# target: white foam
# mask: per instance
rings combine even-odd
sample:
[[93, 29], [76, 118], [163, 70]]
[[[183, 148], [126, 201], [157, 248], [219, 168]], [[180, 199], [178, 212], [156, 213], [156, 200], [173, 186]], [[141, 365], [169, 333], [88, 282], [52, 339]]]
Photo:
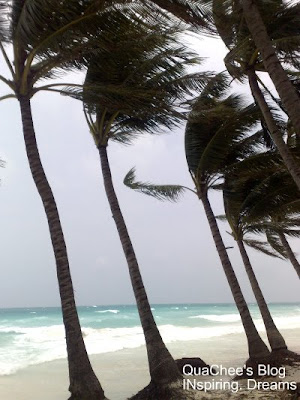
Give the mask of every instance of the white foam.
[[119, 310], [109, 309], [107, 310], [95, 311], [98, 313], [112, 313], [116, 314], [120, 312]]
[[[7, 348], [0, 351], [0, 375], [10, 374], [15, 372], [30, 365], [38, 364], [66, 357], [65, 333], [63, 325], [55, 325], [48, 327], [22, 328], [18, 327], [4, 328], [0, 329], [0, 332], [16, 333], [13, 346], [8, 353]], [[145, 344], [143, 332], [141, 327], [134, 327], [130, 328], [107, 328], [103, 329], [83, 328], [83, 334], [85, 343], [89, 354], [98, 354], [118, 351], [122, 349], [135, 348]], [[242, 331], [242, 327], [239, 327], [193, 328], [169, 325], [163, 325], [159, 327], [162, 336], [165, 343], [170, 343], [176, 341], [182, 341], [197, 340], [232, 333], [237, 333]]]
[[[13, 344], [0, 348], [0, 375], [7, 375], [15, 372], [30, 365], [38, 364], [66, 357], [65, 331], [63, 325], [52, 325], [54, 326], [25, 328], [16, 326], [9, 327], [5, 326], [0, 327], [0, 332], [8, 333], [12, 334]], [[225, 335], [243, 333], [243, 328], [241, 323], [231, 323], [240, 321], [238, 314], [216, 315], [202, 315], [202, 314], [193, 318], [204, 318], [228, 323], [207, 327], [194, 327], [167, 325], [158, 326], [165, 344], [178, 341], [184, 342], [203, 340], [214, 337], [221, 337]], [[145, 343], [142, 328], [139, 326], [128, 328], [99, 328], [97, 329], [85, 327], [83, 329], [84, 340], [89, 354], [97, 354], [113, 352], [123, 349], [136, 348]], [[300, 320], [297, 314], [289, 317], [279, 317], [275, 318], [275, 322], [279, 329], [291, 329], [300, 328]], [[261, 319], [255, 319], [255, 323], [259, 331], [264, 331], [264, 326]], [[113, 310], [105, 310], [104, 311], [110, 312]]]
[[203, 319], [211, 321], [224, 322], [235, 322], [240, 321], [240, 315], [236, 314], [215, 315], [213, 314], [203, 315], [201, 313], [200, 315], [192, 316], [188, 317], [191, 319]]

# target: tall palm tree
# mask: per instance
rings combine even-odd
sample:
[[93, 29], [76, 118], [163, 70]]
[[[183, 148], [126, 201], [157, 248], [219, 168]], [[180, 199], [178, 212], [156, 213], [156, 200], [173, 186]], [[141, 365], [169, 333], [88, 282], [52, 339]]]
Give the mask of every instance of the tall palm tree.
[[[300, 279], [300, 264], [296, 257], [296, 256], [291, 247], [286, 237], [285, 232], [280, 229], [277, 229], [276, 233], [277, 233], [280, 239], [282, 246], [283, 246], [287, 256], [294, 268]], [[297, 237], [299, 237], [299, 232], [297, 232]], [[292, 232], [293, 236], [295, 235], [295, 232]]]
[[[214, 186], [224, 171], [224, 167], [229, 163], [234, 162], [245, 153], [250, 152], [253, 145], [259, 138], [262, 132], [256, 133], [250, 140], [247, 134], [248, 130], [256, 124], [258, 117], [252, 106], [244, 107], [239, 96], [230, 96], [222, 98], [228, 85], [224, 76], [220, 74], [208, 84], [194, 104], [186, 127], [185, 140], [186, 153], [189, 170], [196, 188], [195, 192], [202, 202], [222, 265], [243, 323], [248, 342], [250, 359], [261, 359], [269, 356], [269, 350], [258, 334], [231, 264], [207, 195], [208, 190]], [[124, 181], [127, 186], [160, 199], [166, 199], [176, 200], [186, 187], [174, 185], [165, 185], [161, 186], [145, 184], [135, 181], [133, 169], [131, 170]], [[240, 151], [239, 155], [232, 151], [236, 144]], [[247, 150], [244, 149], [247, 142]]]
[[179, 28], [167, 28], [149, 26], [137, 18], [133, 22], [120, 13], [118, 17], [121, 24], [113, 31], [106, 31], [107, 47], [91, 60], [85, 80], [83, 92], [69, 88], [70, 96], [83, 99], [85, 116], [99, 154], [105, 190], [127, 262], [132, 285], [145, 338], [152, 384], [158, 386], [178, 380], [180, 375], [176, 364], [163, 342], [153, 316], [144, 286], [137, 259], [113, 184], [107, 150], [111, 141], [128, 144], [139, 134], [154, 133], [159, 129], [171, 127], [178, 124], [185, 116], [177, 108], [186, 96], [202, 87], [207, 80], [208, 74], [200, 73], [185, 75], [186, 67], [198, 64], [199, 59], [179, 45], [177, 37], [180, 32]]
[[[224, 188], [224, 195], [225, 211], [227, 204], [228, 209], [227, 213], [232, 225], [239, 222], [245, 231], [251, 233], [262, 233], [266, 234], [269, 245], [281, 256], [290, 260], [298, 275], [300, 271], [299, 264], [285, 236], [294, 237], [299, 237], [299, 232], [300, 192], [291, 177], [280, 162], [269, 163], [277, 157], [273, 150], [271, 152], [255, 156], [241, 162], [230, 172], [227, 181], [227, 187]], [[296, 149], [298, 158], [299, 160], [299, 150]], [[236, 202], [236, 209], [233, 203]]]
[[270, 221], [265, 222], [263, 225], [269, 244], [280, 254], [286, 258], [288, 258], [295, 270], [300, 279], [300, 264], [289, 242], [288, 241], [287, 237], [300, 237], [299, 222], [299, 215], [294, 216], [288, 215], [282, 215], [281, 217], [273, 216]]
[[[228, 35], [228, 30], [224, 24], [230, 19], [232, 23], [231, 13], [237, 25], [236, 33], [245, 32], [244, 21], [246, 21], [246, 25], [257, 48], [265, 68], [273, 82], [287, 112], [290, 117], [298, 136], [300, 136], [300, 99], [296, 89], [283, 68], [274, 47], [274, 42], [270, 32], [268, 23], [271, 18], [278, 28], [281, 24], [278, 20], [284, 13], [285, 23], [282, 25], [295, 32], [288, 45], [290, 50], [292, 42], [294, 47], [292, 51], [293, 63], [298, 63], [297, 56], [300, 46], [300, 37], [299, 33], [300, 21], [300, 5], [292, 2], [287, 3], [281, 0], [270, 0], [267, 4], [262, 0], [245, 0], [224, 2], [223, 0], [209, 0], [195, 1], [191, 0], [179, 1], [170, 1], [152, 0], [157, 4], [176, 16], [185, 20], [190, 24], [206, 31], [213, 33], [214, 30], [211, 24], [211, 15], [214, 14], [214, 19], [219, 18], [220, 23], [218, 28], [218, 32]], [[220, 10], [223, 14], [221, 18], [218, 14]]]
[[[277, 0], [273, 0], [266, 5], [264, 1], [256, 0], [241, 0], [241, 4], [243, 12], [243, 16], [256, 46], [259, 51], [265, 68], [273, 82], [298, 136], [300, 136], [300, 99], [296, 89], [283, 68], [278, 58], [272, 41], [268, 33], [268, 26], [265, 25], [263, 18], [265, 13], [270, 13], [270, 6], [272, 2], [281, 11], [282, 7], [292, 10], [291, 14], [295, 13], [297, 17], [295, 27], [298, 31], [297, 38], [293, 38], [294, 44], [296, 41], [299, 52], [300, 46], [300, 37], [299, 33], [300, 23], [300, 4], [287, 3]], [[277, 17], [273, 13], [272, 18]], [[293, 57], [297, 57], [295, 52]]]
[[[57, 273], [65, 331], [68, 357], [71, 399], [76, 400], [87, 398], [91, 400], [105, 399], [103, 390], [92, 368], [88, 358], [82, 335], [76, 306], [65, 241], [54, 196], [44, 171], [38, 150], [32, 116], [31, 99], [34, 94], [42, 90], [53, 91], [59, 91], [61, 84], [40, 84], [41, 80], [52, 78], [59, 72], [82, 67], [91, 55], [95, 55], [98, 49], [106, 46], [105, 38], [101, 34], [101, 26], [109, 23], [113, 27], [113, 21], [112, 12], [119, 7], [115, 2], [100, 0], [53, 0], [46, 2], [42, 0], [11, 0], [1, 4], [0, 35], [0, 49], [3, 57], [11, 74], [11, 80], [0, 75], [0, 80], [8, 85], [13, 93], [3, 97], [15, 97], [20, 105], [25, 145], [29, 164], [35, 184], [40, 195], [46, 214], [56, 262]], [[11, 61], [5, 47], [6, 43], [12, 47], [13, 58]], [[136, 4], [127, 6], [128, 10], [132, 9], [132, 16], [136, 14], [135, 10]]]
[[[238, 2], [231, 13], [228, 2], [226, 6], [222, 0], [213, 0], [214, 21], [219, 34], [222, 39], [230, 51], [225, 58], [225, 63], [228, 70], [233, 77], [240, 80], [247, 76], [253, 97], [260, 108], [265, 122], [265, 126], [279, 151], [283, 160], [299, 188], [300, 188], [300, 169], [299, 164], [294, 158], [283, 138], [284, 130], [285, 129], [283, 125], [267, 102], [258, 84], [257, 79], [256, 71], [265, 71], [260, 54], [251, 37], [248, 30], [241, 21], [241, 15], [242, 11]], [[279, 2], [270, 2], [266, 15], [268, 29], [282, 60], [295, 68], [298, 62], [295, 57], [298, 47], [298, 41], [294, 38], [298, 35], [297, 26], [299, 18], [299, 7], [286, 8], [280, 0]]]
[[251, 90], [254, 98], [262, 111], [263, 117], [272, 138], [281, 156], [291, 175], [300, 190], [300, 168], [288, 146], [285, 142], [283, 138], [283, 134], [282, 130], [275, 121], [274, 116], [258, 84], [257, 79], [254, 68], [249, 68], [247, 73]]
[[244, 243], [269, 255], [274, 255], [271, 251], [266, 249], [262, 243], [247, 237], [248, 233], [257, 232], [257, 224], [253, 224], [253, 218], [257, 219], [257, 215], [253, 216], [249, 202], [248, 197], [252, 197], [252, 204], [256, 204], [253, 200], [253, 191], [255, 191], [255, 185], [260, 185], [260, 181], [248, 179], [245, 183], [243, 179], [239, 185], [239, 177], [236, 173], [234, 176], [230, 173], [225, 175], [225, 180], [223, 186], [223, 195], [226, 218], [231, 228], [233, 238], [237, 243], [244, 265], [247, 274], [265, 326], [268, 338], [272, 351], [286, 350], [287, 346], [283, 337], [277, 328], [274, 322], [257, 279], [250, 261], [249, 256], [244, 245]]

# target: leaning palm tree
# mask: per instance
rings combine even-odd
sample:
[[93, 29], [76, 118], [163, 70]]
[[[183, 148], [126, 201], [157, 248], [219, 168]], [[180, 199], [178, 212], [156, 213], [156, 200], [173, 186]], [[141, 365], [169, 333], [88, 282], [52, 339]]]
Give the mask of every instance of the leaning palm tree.
[[[177, 200], [182, 191], [188, 189], [194, 192], [202, 202], [222, 265], [243, 323], [248, 342], [250, 359], [255, 360], [264, 358], [269, 355], [269, 350], [257, 332], [233, 269], [217, 225], [216, 219], [211, 208], [207, 194], [209, 189], [214, 187], [224, 172], [225, 166], [238, 160], [238, 158], [252, 151], [253, 144], [261, 137], [261, 132], [257, 132], [250, 139], [247, 134], [249, 129], [255, 126], [258, 119], [258, 114], [252, 106], [244, 107], [239, 96], [230, 96], [222, 98], [226, 89], [228, 89], [228, 84], [223, 74], [220, 74], [208, 84], [194, 104], [188, 120], [185, 136], [185, 146], [188, 165], [191, 176], [195, 185], [195, 190], [175, 185], [157, 185], [145, 184], [135, 181], [133, 169], [128, 173], [124, 182], [129, 187], [160, 199]], [[239, 154], [233, 151], [235, 147], [240, 149]]]
[[[268, 103], [258, 84], [258, 77], [255, 71], [266, 71], [262, 63], [261, 56], [251, 37], [247, 28], [241, 21], [241, 8], [239, 4], [230, 12], [229, 5], [220, 0], [214, 0], [213, 4], [214, 20], [217, 29], [220, 36], [230, 51], [225, 58], [225, 63], [228, 70], [233, 77], [241, 81], [246, 77], [249, 83], [253, 97], [260, 108], [263, 116], [265, 127], [275, 144], [280, 154], [298, 187], [300, 188], [300, 169], [299, 164], [294, 158], [289, 148], [283, 139], [286, 129], [286, 125], [282, 123], [276, 114], [275, 110]], [[298, 62], [296, 57], [298, 46], [298, 40], [295, 38], [298, 33], [297, 26], [299, 18], [299, 6], [287, 7], [281, 2], [270, 2], [265, 16], [270, 36], [275, 44], [280, 57], [281, 62], [287, 63], [294, 68], [298, 68]]]
[[[293, 38], [293, 44], [298, 44], [293, 56], [296, 60], [300, 47], [300, 37], [299, 33], [300, 23], [300, 4], [287, 3], [283, 1], [273, 0], [266, 5], [264, 1], [241, 0], [242, 14], [256, 46], [259, 51], [265, 68], [273, 82], [275, 87], [290, 118], [298, 136], [300, 136], [300, 99], [296, 89], [283, 68], [279, 60], [272, 42], [267, 30], [268, 26], [266, 26], [263, 19], [264, 15], [269, 13], [273, 18], [277, 16], [272, 13], [272, 6], [277, 8], [278, 15], [284, 8], [290, 13], [290, 17], [297, 16], [294, 20], [297, 25], [293, 27], [298, 30], [297, 36]], [[291, 21], [286, 21], [291, 25]]]
[[[300, 192], [288, 173], [280, 161], [280, 157], [275, 161], [278, 156], [274, 151], [257, 155], [241, 162], [229, 173], [223, 189], [225, 209], [227, 208], [228, 219], [231, 226], [237, 225], [241, 224], [241, 230], [250, 233], [264, 233], [271, 248], [281, 256], [290, 260], [296, 271], [299, 277], [300, 270], [299, 264], [290, 246], [286, 237], [299, 237], [299, 232]], [[299, 152], [296, 148], [296, 155], [299, 159]]]
[[[223, 195], [226, 218], [232, 231], [232, 235], [238, 246], [244, 265], [247, 274], [265, 326], [267, 335], [272, 351], [277, 351], [286, 350], [287, 346], [283, 337], [276, 326], [274, 322], [257, 279], [255, 274], [248, 254], [245, 247], [245, 244], [270, 256], [277, 256], [269, 249], [264, 245], [266, 244], [246, 236], [257, 231], [257, 214], [252, 214], [251, 204], [255, 204], [254, 195], [255, 189], [261, 185], [261, 181], [256, 179], [251, 180], [251, 175], [248, 180], [239, 180], [239, 174], [225, 174], [225, 179], [223, 185]], [[256, 198], [257, 202], [262, 198]]]
[[[40, 195], [47, 218], [56, 262], [57, 274], [66, 336], [69, 370], [71, 400], [88, 398], [94, 400], [104, 399], [104, 392], [92, 368], [88, 358], [82, 335], [76, 307], [67, 251], [58, 211], [52, 190], [45, 174], [38, 150], [32, 116], [31, 103], [32, 96], [41, 90], [54, 91], [59, 91], [61, 84], [41, 84], [41, 80], [57, 77], [57, 73], [85, 66], [88, 57], [97, 54], [98, 48], [104, 48], [107, 44], [105, 37], [101, 36], [101, 26], [108, 26], [112, 29], [119, 23], [113, 19], [113, 12], [121, 7], [116, 2], [88, 0], [53, 0], [46, 2], [42, 0], [25, 1], [21, 0], [10, 0], [5, 3], [1, 2], [0, 35], [0, 51], [11, 75], [10, 79], [0, 76], [0, 80], [6, 84], [12, 92], [2, 98], [14, 97], [18, 100], [21, 111], [25, 145], [29, 164], [35, 184]], [[123, 12], [132, 10], [132, 16], [136, 16], [138, 4], [132, 3]], [[6, 44], [12, 48], [12, 60], [8, 55]]]
[[[220, 23], [218, 31], [228, 35], [228, 30], [224, 24], [233, 18], [236, 23], [235, 33], [245, 32], [245, 23], [248, 31], [257, 48], [265, 69], [268, 73], [273, 82], [287, 112], [294, 126], [298, 136], [300, 136], [300, 100], [296, 89], [283, 68], [273, 45], [272, 37], [270, 36], [268, 23], [271, 18], [280, 27], [278, 19], [285, 12], [285, 20], [284, 27], [289, 26], [295, 33], [291, 40], [293, 44], [292, 57], [297, 64], [297, 58], [300, 47], [299, 23], [300, 9], [300, 5], [293, 2], [285, 2], [281, 0], [271, 0], [266, 3], [262, 0], [242, 0], [238, 1], [206, 0], [196, 1], [192, 0], [178, 1], [170, 1], [152, 0], [157, 4], [178, 17], [184, 19], [193, 26], [213, 32], [215, 31], [211, 25], [211, 15], [214, 14], [214, 18], [219, 17]], [[220, 10], [223, 14], [221, 19], [218, 13]], [[231, 27], [235, 26], [231, 22]]]
[[[255, 222], [250, 223], [249, 229], [257, 233], [264, 233], [271, 248], [282, 257], [289, 260], [300, 278], [300, 265], [293, 250], [287, 238], [299, 238], [300, 234], [299, 226], [300, 226], [299, 212], [300, 200], [300, 193], [299, 192], [292, 182], [289, 184], [282, 185], [283, 179], [280, 179], [274, 188], [268, 187], [267, 192], [263, 199], [265, 200], [264, 206], [260, 200], [260, 206], [264, 207], [269, 209], [268, 215], [259, 215], [256, 208]], [[268, 200], [273, 193], [273, 202], [276, 195], [277, 197], [281, 190], [284, 191], [284, 197], [278, 205], [277, 203], [272, 211], [269, 205], [273, 203]], [[287, 199], [289, 191], [290, 195], [292, 195]]]
[[157, 387], [179, 380], [180, 375], [176, 364], [163, 342], [153, 316], [141, 275], [137, 259], [113, 184], [107, 151], [109, 143], [113, 141], [128, 144], [138, 135], [145, 133], [154, 133], [163, 128], [169, 128], [178, 124], [184, 117], [178, 107], [183, 100], [195, 90], [202, 88], [207, 80], [208, 73], [185, 74], [186, 68], [199, 63], [199, 58], [178, 44], [179, 27], [165, 28], [157, 26], [154, 30], [141, 20], [129, 20], [120, 13], [119, 18], [121, 22], [113, 32], [106, 31], [107, 47], [95, 57], [91, 59], [84, 84], [83, 92], [70, 88], [66, 88], [70, 95], [83, 100], [86, 119], [100, 158], [105, 191], [119, 235], [128, 266], [131, 281], [145, 338], [152, 386]]
[[272, 247], [275, 250], [281, 255], [286, 258], [288, 258], [295, 270], [300, 279], [300, 264], [287, 238], [287, 237], [298, 238], [300, 237], [300, 233], [299, 226], [300, 226], [299, 213], [296, 215], [287, 215], [275, 216], [271, 217], [271, 220], [264, 223], [263, 226], [269, 243]]

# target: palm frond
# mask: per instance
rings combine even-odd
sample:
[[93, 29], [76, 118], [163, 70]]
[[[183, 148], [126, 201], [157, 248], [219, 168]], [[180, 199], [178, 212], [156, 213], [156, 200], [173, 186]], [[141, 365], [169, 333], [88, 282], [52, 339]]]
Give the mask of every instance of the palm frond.
[[[237, 150], [240, 142], [248, 136], [251, 128], [255, 127], [260, 119], [260, 114], [254, 105], [244, 105], [244, 99], [239, 95], [231, 95], [224, 97], [228, 83], [226, 75], [220, 74], [211, 80], [196, 101], [194, 102], [192, 110], [189, 116], [185, 134], [185, 145], [187, 161], [190, 169], [197, 179], [201, 176], [212, 177], [224, 172], [224, 167], [239, 160], [245, 151], [246, 141], [241, 154]], [[250, 153], [250, 146], [248, 150]]]
[[244, 239], [244, 243], [248, 246], [252, 248], [269, 256], [276, 258], [281, 258], [276, 252], [271, 249], [267, 242], [264, 242], [252, 239]]
[[[87, 74], [83, 88], [64, 88], [64, 93], [68, 92], [70, 96], [83, 100], [86, 111], [91, 115], [105, 115], [101, 128], [105, 127], [108, 138], [123, 143], [129, 144], [133, 138], [142, 133], [154, 133], [161, 132], [163, 128], [170, 128], [177, 125], [186, 118], [184, 110], [180, 107], [187, 97], [202, 89], [211, 77], [211, 73], [186, 73], [188, 68], [202, 61], [196, 55], [180, 45], [174, 35], [178, 31], [173, 27], [169, 29], [163, 28], [162, 32], [154, 27], [139, 25], [127, 18], [113, 35], [106, 31], [104, 35], [109, 44], [89, 61]], [[118, 113], [111, 124], [107, 122], [114, 113]], [[109, 124], [109, 132], [106, 130]]]
[[161, 201], [167, 200], [172, 202], [176, 202], [182, 197], [183, 193], [187, 190], [185, 187], [178, 185], [155, 185], [148, 182], [140, 182], [136, 180], [135, 173], [135, 168], [132, 168], [126, 175], [124, 179], [124, 184], [128, 187], [134, 190], [155, 198]]
[[200, 2], [197, 0], [152, 0], [152, 2], [162, 9], [166, 10], [168, 13], [185, 22], [189, 25], [195, 28], [199, 32], [211, 34], [215, 33], [213, 26], [213, 20], [211, 6], [205, 2]]
[[279, 254], [281, 255], [281, 257], [286, 259], [287, 257], [286, 251], [280, 239], [277, 233], [271, 230], [266, 230], [266, 235], [268, 242], [273, 249]]
[[0, 41], [3, 43], [7, 42], [9, 39], [8, 30], [9, 32], [9, 6], [7, 2], [1, 1], [0, 2]]

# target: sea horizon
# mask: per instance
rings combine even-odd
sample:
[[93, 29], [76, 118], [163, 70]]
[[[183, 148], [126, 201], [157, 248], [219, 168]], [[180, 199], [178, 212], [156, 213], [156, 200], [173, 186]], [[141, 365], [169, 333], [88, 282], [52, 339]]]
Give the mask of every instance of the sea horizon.
[[[174, 302], [166, 302], [168, 303], [161, 302], [163, 303], [150, 303], [150, 306], [157, 306], [162, 305], [166, 306], [171, 305], [171, 306], [176, 305], [235, 305], [235, 302], [186, 302], [182, 303]], [[115, 306], [113, 307], [122, 306], [136, 306], [136, 303], [109, 303], [105, 304], [76, 304], [76, 307], [93, 307], [95, 306], [100, 307], [104, 307]], [[26, 306], [22, 305], [23, 306], [8, 306], [4, 307], [0, 306], [0, 310], [18, 309], [41, 308], [39, 309], [48, 308], [61, 308], [61, 305], [55, 305], [47, 306], [49, 305], [42, 306], [38, 306], [30, 305]], [[300, 301], [266, 301], [267, 305], [278, 304], [296, 305], [299, 304], [300, 306]], [[258, 305], [255, 301], [251, 302], [245, 302], [249, 305]]]

